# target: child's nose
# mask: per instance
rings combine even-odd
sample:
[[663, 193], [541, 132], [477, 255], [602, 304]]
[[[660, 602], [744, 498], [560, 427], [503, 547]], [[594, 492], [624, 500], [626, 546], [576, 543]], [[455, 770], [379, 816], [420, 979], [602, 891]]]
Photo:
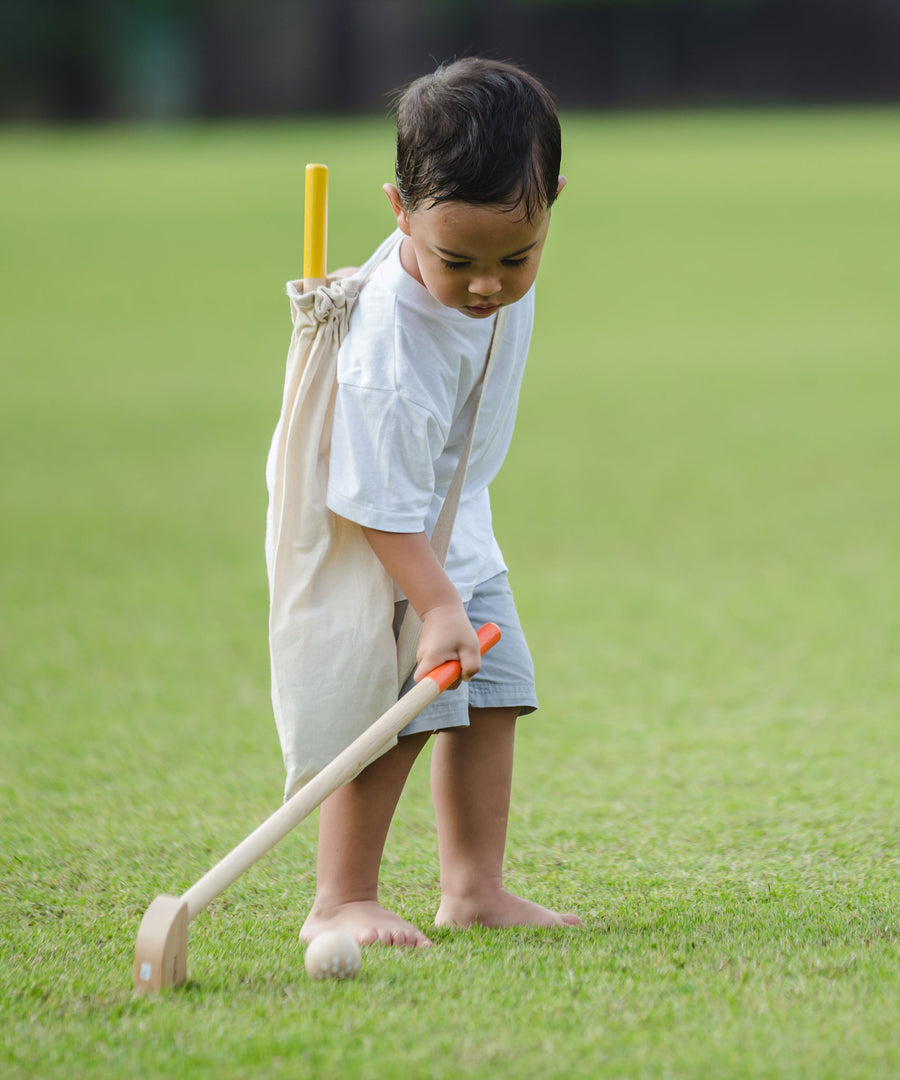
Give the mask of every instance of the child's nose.
[[502, 285], [499, 277], [492, 275], [483, 275], [471, 280], [468, 287], [470, 293], [484, 297], [489, 297], [498, 293], [501, 289]]

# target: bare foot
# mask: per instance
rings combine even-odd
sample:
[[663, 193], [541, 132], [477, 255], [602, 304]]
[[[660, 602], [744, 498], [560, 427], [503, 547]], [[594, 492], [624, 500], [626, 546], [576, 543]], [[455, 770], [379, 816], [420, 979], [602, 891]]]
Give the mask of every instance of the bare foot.
[[383, 907], [375, 901], [356, 901], [325, 908], [313, 907], [300, 932], [300, 940], [308, 942], [324, 930], [342, 930], [362, 945], [378, 944], [405, 947], [426, 947], [433, 943], [413, 925]]
[[518, 926], [551, 927], [580, 927], [584, 925], [577, 915], [570, 913], [559, 913], [531, 901], [525, 900], [501, 888], [478, 897], [443, 897], [434, 921], [436, 925], [447, 927], [465, 927], [475, 925], [496, 928]]

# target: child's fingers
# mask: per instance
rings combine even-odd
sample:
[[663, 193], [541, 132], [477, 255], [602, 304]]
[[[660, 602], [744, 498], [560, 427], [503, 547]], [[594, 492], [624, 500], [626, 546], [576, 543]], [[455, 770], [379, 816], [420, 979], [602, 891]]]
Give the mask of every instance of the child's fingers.
[[[415, 682], [419, 682], [436, 668], [447, 662], [459, 659], [458, 653], [451, 651], [433, 651], [427, 650], [419, 653], [417, 665], [413, 677]], [[453, 686], [459, 685], [459, 679]]]
[[[427, 660], [422, 660], [423, 651], [420, 649], [420, 662], [414, 676], [414, 681], [420, 681], [426, 674], [436, 680], [443, 690], [455, 689], [466, 675], [470, 678], [481, 668], [483, 654], [499, 642], [501, 635], [500, 628], [494, 623], [488, 622], [481, 626], [476, 635], [476, 639], [478, 653], [475, 663], [467, 663], [465, 673], [459, 652], [465, 652], [465, 645], [453, 656], [430, 668], [427, 665]], [[477, 663], [476, 671], [469, 673]], [[446, 680], [452, 679], [456, 680], [451, 683]]]
[[478, 647], [473, 650], [465, 645], [458, 650], [424, 651], [419, 655], [416, 669], [414, 673], [414, 681], [418, 682], [436, 668], [449, 661], [456, 661], [460, 664], [461, 676], [449, 689], [455, 689], [461, 681], [469, 681], [481, 668], [481, 653]]
[[480, 649], [477, 645], [477, 638], [475, 647], [467, 646], [460, 649], [458, 657], [462, 670], [462, 681], [470, 681], [480, 670], [482, 665], [482, 658]]

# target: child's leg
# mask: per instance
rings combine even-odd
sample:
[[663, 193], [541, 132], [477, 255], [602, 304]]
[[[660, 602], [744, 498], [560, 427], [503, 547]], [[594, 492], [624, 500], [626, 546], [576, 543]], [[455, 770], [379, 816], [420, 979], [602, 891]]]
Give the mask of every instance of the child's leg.
[[324, 801], [320, 809], [317, 866], [317, 889], [314, 905], [301, 930], [301, 939], [308, 941], [325, 929], [342, 929], [360, 943], [415, 946], [430, 944], [426, 936], [405, 920], [381, 907], [377, 899], [379, 870], [385, 841], [396, 806], [412, 765], [429, 737], [428, 732], [401, 737], [397, 745]]
[[558, 913], [506, 891], [502, 885], [502, 868], [511, 791], [514, 742], [517, 709], [472, 709], [470, 727], [441, 731], [435, 739], [432, 758], [431, 785], [437, 820], [442, 899], [435, 921], [437, 925], [479, 925], [495, 927], [517, 925], [553, 926], [582, 926], [578, 916]]

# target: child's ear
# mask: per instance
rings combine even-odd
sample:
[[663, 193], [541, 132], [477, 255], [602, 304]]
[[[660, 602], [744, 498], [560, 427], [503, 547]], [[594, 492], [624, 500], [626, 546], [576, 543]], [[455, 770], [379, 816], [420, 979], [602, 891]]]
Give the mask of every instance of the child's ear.
[[567, 178], [561, 175], [558, 179], [557, 197], [565, 187], [567, 183]]
[[397, 222], [399, 228], [405, 235], [410, 236], [408, 216], [406, 211], [403, 206], [399, 192], [397, 188], [394, 184], [387, 183], [382, 187], [389, 201]]

